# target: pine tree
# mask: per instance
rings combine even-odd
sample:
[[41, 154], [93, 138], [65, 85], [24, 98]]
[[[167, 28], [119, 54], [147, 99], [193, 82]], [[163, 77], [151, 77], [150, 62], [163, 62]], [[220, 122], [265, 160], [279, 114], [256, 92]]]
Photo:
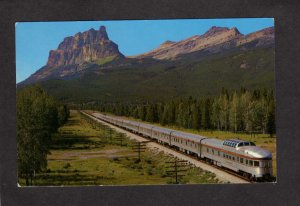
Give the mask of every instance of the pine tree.
[[273, 133], [274, 135], [276, 131], [275, 118], [275, 105], [273, 100], [271, 103], [270, 101], [270, 109], [268, 113], [267, 122], [267, 131], [269, 135], [270, 133], [270, 137], [273, 137]]
[[192, 128], [197, 130], [201, 128], [201, 117], [200, 106], [196, 103], [198, 102], [194, 102], [191, 106], [192, 122]]
[[240, 106], [239, 99], [237, 92], [234, 92], [232, 96], [232, 101], [231, 99], [230, 105], [229, 120], [231, 129], [236, 133], [238, 129], [240, 116], [239, 114], [240, 110]]
[[53, 98], [49, 97], [39, 86], [31, 86], [17, 92], [17, 153], [18, 175], [26, 179], [26, 185], [32, 184], [33, 175], [37, 172], [41, 171], [47, 167], [47, 155], [49, 151], [49, 147], [51, 142], [51, 134], [57, 130], [58, 126], [58, 117], [56, 104]]

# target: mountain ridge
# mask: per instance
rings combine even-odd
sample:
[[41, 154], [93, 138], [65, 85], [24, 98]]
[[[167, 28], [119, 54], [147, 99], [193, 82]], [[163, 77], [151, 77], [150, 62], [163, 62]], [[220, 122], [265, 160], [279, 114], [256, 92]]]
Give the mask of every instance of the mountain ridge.
[[234, 27], [230, 29], [226, 27], [219, 27], [213, 26], [206, 32], [202, 35], [196, 35], [188, 38], [168, 45], [162, 44], [156, 48], [148, 52], [138, 55], [134, 56], [134, 58], [143, 58], [168, 59], [174, 59], [186, 54], [196, 52], [200, 52], [217, 53], [222, 51], [220, 50], [234, 49], [235, 47], [239, 47], [248, 44], [252, 42], [258, 41], [261, 45], [257, 44], [253, 46], [259, 46], [263, 45], [264, 43], [269, 45], [274, 43], [274, 42], [267, 41], [264, 42], [264, 38], [274, 40], [274, 27], [270, 27], [245, 35], [241, 34], [238, 29]]
[[195, 35], [177, 42], [167, 40], [154, 49], [146, 53], [131, 57], [125, 57], [118, 49], [118, 45], [109, 39], [105, 27], [101, 26], [98, 30], [93, 29], [83, 32], [79, 32], [73, 36], [69, 37], [65, 37], [56, 50], [50, 50], [47, 64], [18, 85], [24, 85], [42, 81], [46, 81], [50, 79], [64, 79], [77, 78], [83, 75], [92, 68], [96, 67], [100, 69], [111, 68], [128, 68], [133, 65], [143, 67], [147, 65], [154, 65], [160, 61], [167, 65], [172, 61], [182, 60], [189, 61], [198, 61], [205, 58], [219, 54], [246, 51], [252, 49], [274, 46], [274, 27], [270, 27], [245, 35], [241, 34], [236, 27], [231, 28], [214, 26], [201, 35]]

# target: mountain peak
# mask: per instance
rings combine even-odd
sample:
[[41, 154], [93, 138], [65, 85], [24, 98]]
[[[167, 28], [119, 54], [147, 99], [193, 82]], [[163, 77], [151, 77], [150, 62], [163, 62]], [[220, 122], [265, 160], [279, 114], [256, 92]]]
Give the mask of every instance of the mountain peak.
[[160, 47], [170, 46], [171, 45], [175, 43], [176, 43], [176, 42], [168, 40], [166, 41], [161, 44], [160, 43]]
[[106, 27], [102, 25], [102, 26], [99, 27], [99, 31], [104, 32], [106, 32]]
[[108, 40], [109, 39], [106, 31], [106, 27], [104, 26], [100, 26], [99, 31], [100, 36], [103, 38], [107, 39]]
[[77, 32], [74, 36], [66, 37], [59, 45], [57, 50], [50, 50], [47, 66], [62, 66], [76, 64], [80, 64], [84, 62], [104, 58], [110, 56], [123, 56], [118, 49], [118, 45], [113, 42], [109, 40], [106, 30], [105, 26], [101, 26], [98, 31], [92, 28], [87, 31], [83, 32]]
[[231, 28], [230, 30], [235, 36], [242, 35], [239, 30], [235, 27]]
[[229, 31], [229, 28], [225, 27], [222, 27], [212, 26], [209, 30], [202, 35], [202, 37], [206, 37], [215, 35], [222, 32]]

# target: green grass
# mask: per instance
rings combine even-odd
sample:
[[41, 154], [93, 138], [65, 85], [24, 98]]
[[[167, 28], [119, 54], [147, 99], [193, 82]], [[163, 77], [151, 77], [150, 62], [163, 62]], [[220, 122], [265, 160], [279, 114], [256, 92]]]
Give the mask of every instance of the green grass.
[[[141, 161], [137, 161], [137, 154], [132, 150], [132, 146], [135, 142], [125, 137], [121, 147], [120, 142], [116, 139], [117, 133], [113, 131], [111, 138], [107, 129], [100, 125], [91, 124], [81, 116], [78, 112], [72, 111], [70, 119], [59, 131], [53, 138], [53, 144], [51, 148], [51, 154], [48, 155], [48, 167], [46, 171], [37, 175], [33, 181], [33, 185], [46, 186], [71, 185], [149, 185], [174, 184], [174, 178], [166, 177], [167, 165], [166, 161], [173, 161], [174, 158], [156, 150], [147, 150], [142, 154]], [[188, 165], [186, 175], [180, 179], [180, 184], [219, 183], [214, 174], [192, 166]], [[19, 185], [25, 185], [25, 179], [19, 179]]]
[[98, 65], [103, 65], [112, 61], [117, 57], [114, 56], [110, 56], [108, 57], [102, 58], [94, 61], [92, 62]]

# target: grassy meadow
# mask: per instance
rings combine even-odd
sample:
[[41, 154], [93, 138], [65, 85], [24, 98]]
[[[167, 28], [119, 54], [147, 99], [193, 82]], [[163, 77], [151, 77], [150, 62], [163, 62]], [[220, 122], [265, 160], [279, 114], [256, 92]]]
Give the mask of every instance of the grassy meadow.
[[[132, 148], [135, 142], [124, 136], [122, 143], [119, 141], [120, 134], [101, 125], [92, 123], [77, 111], [71, 111], [71, 115], [67, 123], [59, 129], [58, 133], [53, 136], [53, 142], [50, 153], [47, 157], [48, 161], [48, 165], [47, 170], [36, 175], [33, 181], [33, 185], [44, 186], [79, 185], [143, 185], [174, 184], [174, 178], [167, 175], [167, 170], [170, 170], [168, 161], [173, 161], [174, 157], [167, 155], [162, 152], [153, 149], [142, 152], [141, 161], [138, 161], [137, 154]], [[185, 175], [179, 179], [179, 184], [217, 183], [219, 182], [213, 173], [204, 171], [191, 165], [187, 165]], [[19, 185], [25, 186], [25, 179], [19, 179]]]

